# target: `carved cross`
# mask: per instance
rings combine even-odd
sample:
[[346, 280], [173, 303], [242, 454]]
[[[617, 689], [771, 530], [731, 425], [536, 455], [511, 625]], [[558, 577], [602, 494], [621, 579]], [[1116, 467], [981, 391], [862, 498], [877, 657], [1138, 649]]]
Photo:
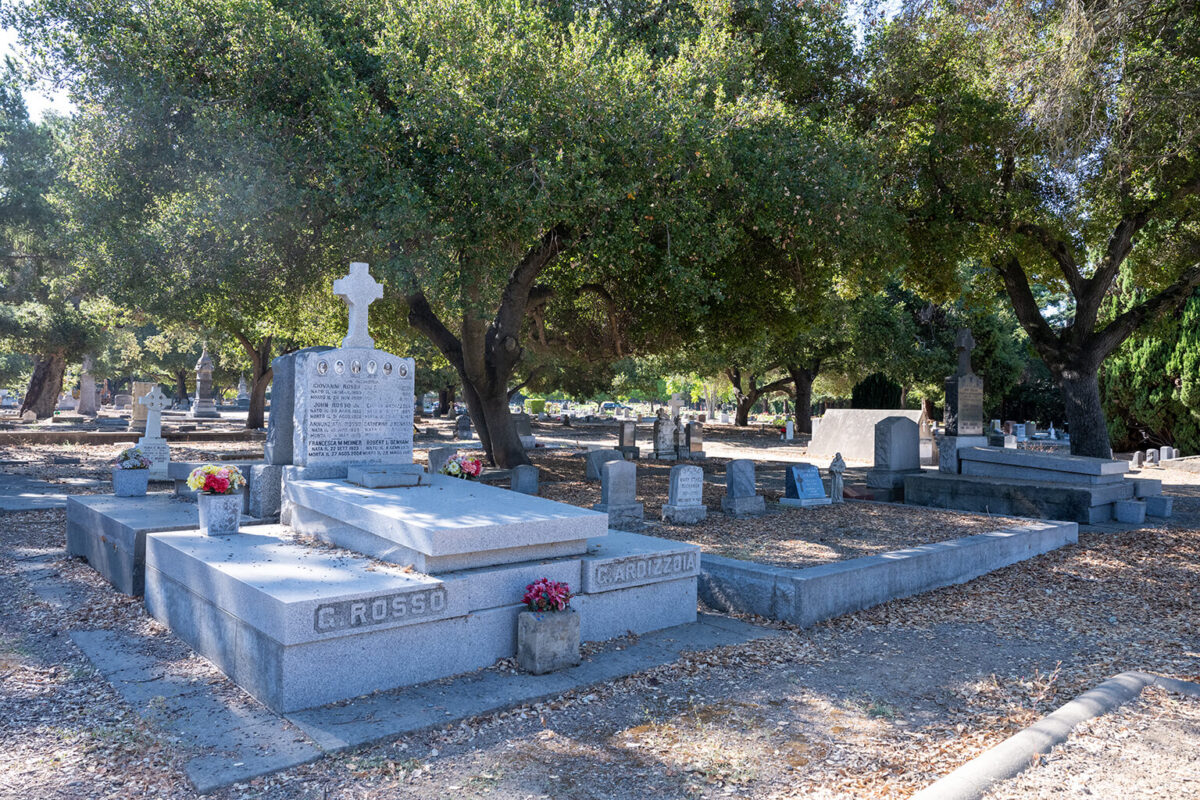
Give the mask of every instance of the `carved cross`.
[[382, 286], [370, 276], [367, 262], [353, 262], [350, 266], [350, 274], [334, 281], [333, 287], [334, 293], [343, 299], [348, 306], [349, 314], [348, 335], [343, 339], [342, 348], [358, 347], [373, 348], [374, 342], [368, 331], [368, 313], [369, 305], [383, 296]]
[[976, 344], [969, 329], [965, 328], [960, 328], [956, 337], [955, 344], [958, 361], [958, 366], [957, 375], [965, 375], [972, 374], [971, 361], [971, 352]]
[[159, 387], [156, 383], [151, 390], [138, 399], [138, 403], [147, 407], [147, 416], [145, 434], [145, 438], [152, 439], [157, 439], [161, 437], [161, 412], [168, 406], [168, 400]]

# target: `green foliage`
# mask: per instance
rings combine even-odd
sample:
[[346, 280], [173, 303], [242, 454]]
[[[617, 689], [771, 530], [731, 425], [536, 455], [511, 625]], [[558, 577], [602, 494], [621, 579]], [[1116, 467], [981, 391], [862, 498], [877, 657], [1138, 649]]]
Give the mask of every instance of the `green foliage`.
[[872, 373], [853, 387], [851, 395], [851, 408], [860, 409], [896, 409], [902, 407], [902, 387], [881, 373]]
[[1102, 372], [1102, 394], [1111, 437], [1116, 448], [1128, 450], [1170, 444], [1188, 453], [1200, 452], [1200, 291], [1186, 303], [1179, 315], [1162, 318], [1130, 338], [1106, 363]]

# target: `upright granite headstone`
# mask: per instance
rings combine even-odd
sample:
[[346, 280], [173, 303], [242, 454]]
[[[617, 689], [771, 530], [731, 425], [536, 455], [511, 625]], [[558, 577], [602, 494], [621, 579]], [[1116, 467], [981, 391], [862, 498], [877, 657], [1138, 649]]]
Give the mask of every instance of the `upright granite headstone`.
[[1159, 458], [1160, 462], [1170, 460], [1173, 458], [1173, 448], [1169, 446], [1161, 446], [1159, 453]]
[[622, 452], [612, 449], [597, 449], [587, 453], [585, 460], [585, 480], [590, 481], [601, 480], [603, 467], [607, 463], [613, 461], [624, 460]]
[[1134, 468], [1140, 468], [1143, 466], [1145, 457], [1143, 452], [1139, 451], [1136, 451], [1132, 454], [1131, 463]]
[[513, 415], [514, 424], [516, 432], [524, 448], [529, 449], [536, 446], [536, 439], [532, 432], [530, 417], [523, 413]]
[[512, 468], [510, 472], [511, 477], [510, 488], [514, 491], [531, 495], [538, 495], [539, 471], [537, 467], [532, 465], [519, 465]]
[[433, 474], [438, 473], [446, 463], [456, 455], [458, 451], [456, 447], [437, 447], [431, 448], [428, 452], [428, 473]]
[[959, 329], [955, 342], [958, 358], [957, 374], [946, 379], [945, 386], [946, 401], [944, 412], [945, 435], [938, 442], [939, 472], [957, 474], [960, 470], [959, 450], [963, 448], [988, 445], [988, 439], [983, 434], [983, 380], [973, 373], [971, 366], [971, 351], [975, 344], [969, 329]]
[[675, 423], [668, 415], [666, 409], [659, 408], [653, 425], [654, 458], [662, 460], [674, 460], [677, 456], [675, 437]]
[[214, 364], [205, 346], [195, 367], [196, 381], [196, 388], [195, 395], [189, 416], [193, 418], [219, 418], [220, 415], [215, 406], [213, 395], [212, 376]]
[[875, 498], [881, 500], [897, 500], [902, 498], [905, 477], [921, 471], [919, 427], [913, 420], [903, 417], [888, 417], [875, 424], [875, 445], [874, 468], [868, 472], [867, 487], [875, 491]]
[[145, 431], [147, 416], [147, 407], [138, 401], [149, 392], [158, 384], [152, 382], [134, 381], [132, 385], [132, 396], [130, 406], [130, 421], [129, 426], [130, 430]]
[[618, 422], [618, 444], [617, 449], [624, 455], [626, 459], [635, 460], [640, 457], [640, 449], [636, 444], [636, 422], [629, 420]]
[[703, 423], [699, 422], [689, 422], [685, 427], [686, 455], [687, 459], [702, 459], [706, 458], [703, 442]]
[[955, 342], [958, 359], [958, 367], [957, 374], [946, 379], [945, 387], [946, 393], [945, 418], [946, 434], [950, 436], [979, 436], [983, 434], [982, 410], [983, 396], [983, 380], [973, 373], [970, 361], [975, 342], [969, 330], [964, 328], [959, 330]]
[[610, 460], [603, 464], [601, 475], [602, 489], [601, 502], [592, 506], [593, 510], [607, 512], [609, 528], [629, 531], [641, 529], [644, 519], [643, 505], [636, 502], [636, 464], [622, 460]]
[[779, 501], [783, 505], [806, 507], [831, 504], [830, 498], [826, 496], [824, 486], [817, 467], [810, 464], [789, 465], [785, 474], [785, 497]]
[[669, 491], [668, 502], [662, 506], [662, 518], [664, 522], [687, 525], [703, 521], [707, 515], [707, 509], [703, 497], [703, 468], [692, 465], [676, 465], [671, 468], [669, 479]]
[[786, 441], [794, 441], [794, 421], [789, 419], [785, 422], [784, 439]]
[[317, 346], [278, 356], [272, 362], [272, 393], [266, 442], [264, 452], [266, 463], [270, 465], [289, 465], [293, 463], [294, 419], [296, 382], [296, 360], [306, 354], [326, 352], [334, 349], [327, 346]]
[[679, 416], [684, 403], [681, 394], [677, 393], [673, 393], [668, 403], [669, 411], [669, 416], [673, 419]]
[[156, 383], [138, 402], [147, 410], [147, 416], [144, 435], [138, 439], [137, 445], [151, 462], [149, 477], [154, 480], [167, 480], [169, 477], [170, 447], [161, 435], [161, 412], [170, 404], [168, 399]]
[[94, 361], [90, 355], [84, 355], [82, 363], [82, 369], [80, 377], [80, 393], [76, 411], [82, 416], [97, 416], [97, 388], [92, 370]]
[[759, 516], [765, 513], [765, 499], [756, 493], [755, 465], [753, 461], [748, 459], [738, 459], [729, 462], [726, 467], [726, 494], [722, 500], [722, 509], [727, 515], [737, 518]]
[[471, 420], [469, 414], [460, 414], [455, 421], [455, 437], [459, 439], [470, 439], [472, 436]]
[[414, 362], [374, 348], [373, 339], [367, 334], [367, 311], [370, 303], [382, 296], [382, 286], [370, 277], [366, 263], [354, 262], [349, 275], [334, 282], [334, 292], [349, 305], [349, 332], [338, 349], [300, 355], [296, 361], [293, 445], [293, 464], [300, 466], [328, 464], [351, 465], [374, 464], [412, 464], [414, 385]]

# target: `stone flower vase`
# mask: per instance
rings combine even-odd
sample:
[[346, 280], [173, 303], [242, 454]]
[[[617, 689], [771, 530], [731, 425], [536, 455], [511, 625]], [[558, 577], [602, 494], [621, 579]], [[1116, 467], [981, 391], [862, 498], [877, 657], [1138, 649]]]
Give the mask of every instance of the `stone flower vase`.
[[112, 469], [112, 481], [114, 494], [119, 497], [139, 497], [147, 495], [150, 469]]
[[574, 609], [569, 608], [563, 611], [540, 612], [522, 611], [518, 617], [517, 656], [519, 666], [524, 670], [536, 675], [543, 674], [580, 664], [580, 616]]
[[236, 534], [239, 528], [242, 499], [241, 492], [226, 494], [216, 494], [200, 492], [197, 496], [199, 512], [199, 525], [202, 534], [212, 536]]

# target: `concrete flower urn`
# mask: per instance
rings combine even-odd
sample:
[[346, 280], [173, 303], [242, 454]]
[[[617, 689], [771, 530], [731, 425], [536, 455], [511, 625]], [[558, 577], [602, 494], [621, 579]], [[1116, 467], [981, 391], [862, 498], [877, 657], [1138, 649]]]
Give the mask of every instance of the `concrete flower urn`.
[[147, 494], [150, 469], [112, 469], [112, 481], [114, 494], [119, 497], [141, 497]]
[[240, 516], [243, 498], [241, 492], [225, 494], [201, 493], [197, 496], [199, 512], [199, 522], [201, 533], [211, 536], [228, 535], [237, 533], [240, 525]]
[[572, 608], [561, 611], [522, 611], [518, 617], [517, 655], [518, 665], [525, 671], [538, 675], [577, 665], [581, 662], [580, 647], [580, 617]]

